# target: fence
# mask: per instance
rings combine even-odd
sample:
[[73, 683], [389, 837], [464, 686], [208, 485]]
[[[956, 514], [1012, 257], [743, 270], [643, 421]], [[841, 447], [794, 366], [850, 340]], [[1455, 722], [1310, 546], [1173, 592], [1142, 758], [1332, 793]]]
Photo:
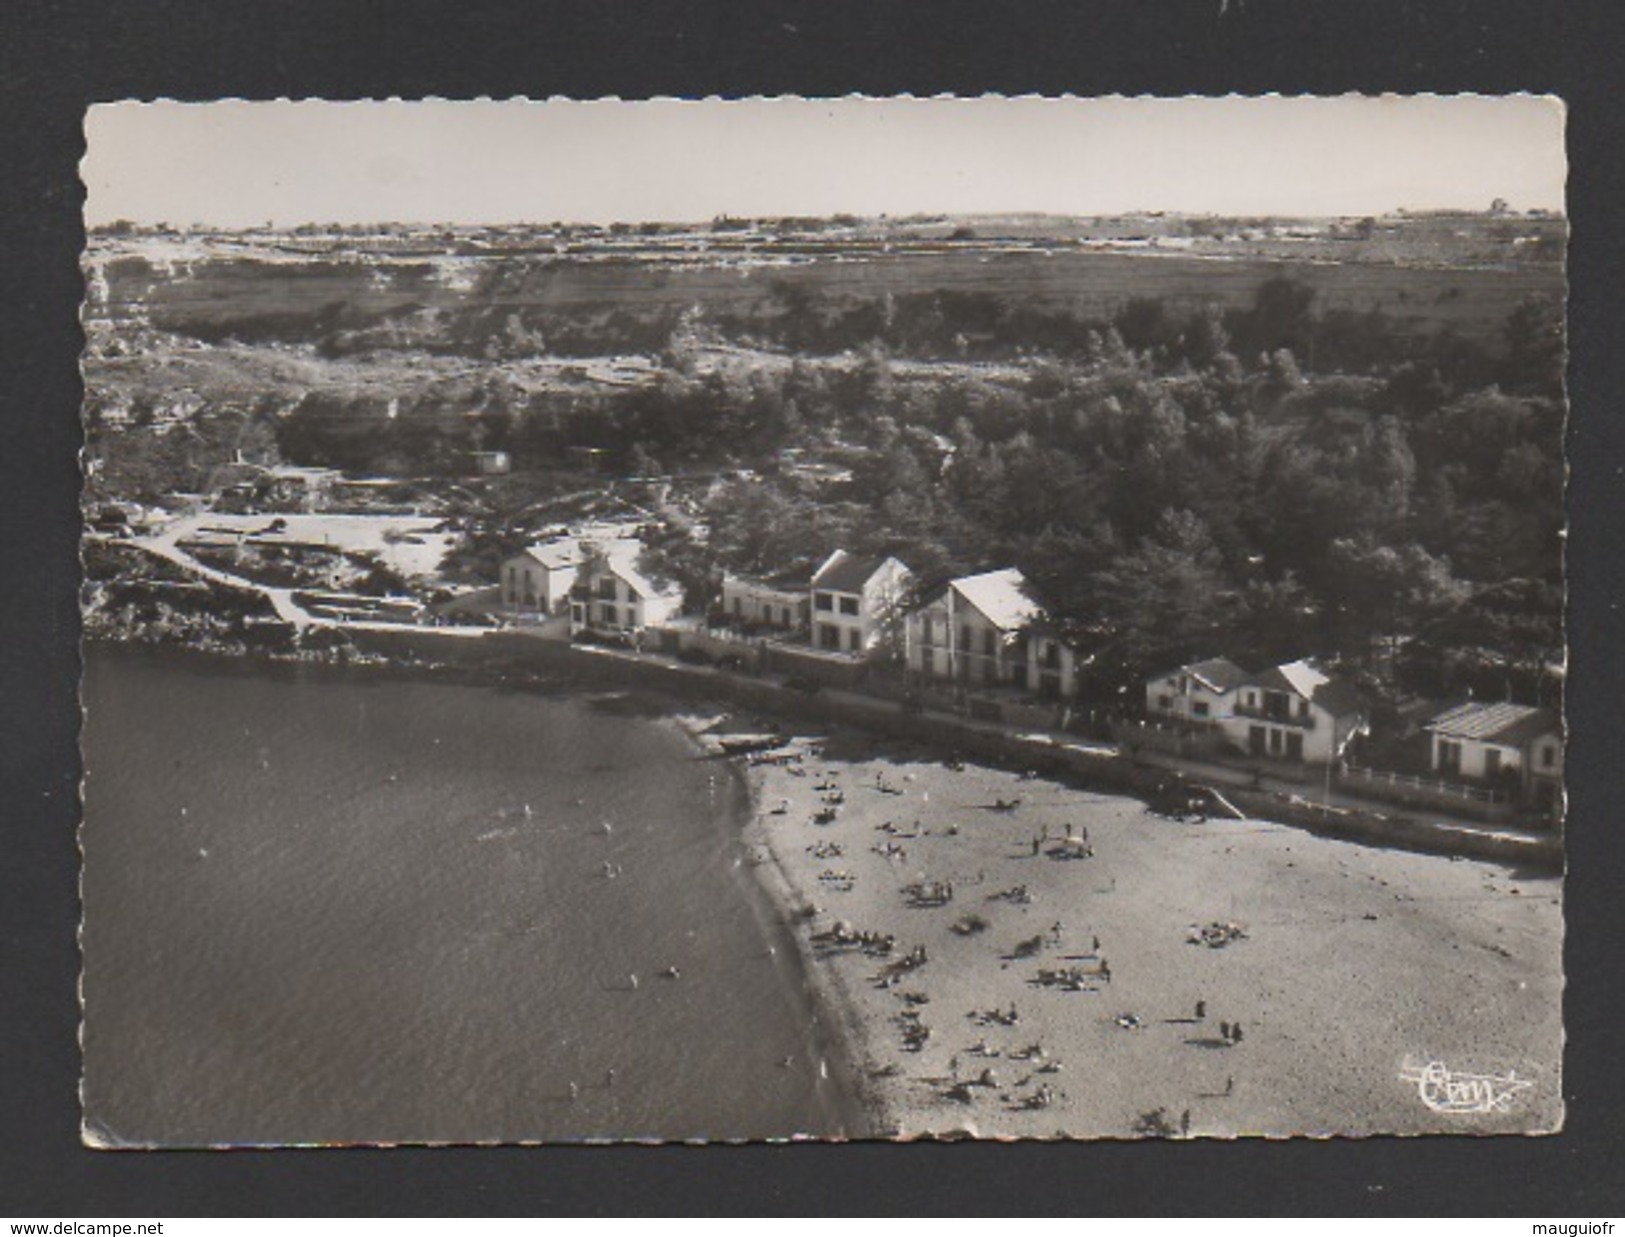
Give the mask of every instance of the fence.
[[1514, 806], [1506, 792], [1495, 788], [1472, 786], [1438, 779], [1378, 770], [1347, 764], [1339, 773], [1339, 781], [1348, 785], [1351, 791], [1403, 803], [1419, 804], [1461, 810], [1476, 816], [1500, 818], [1510, 815]]

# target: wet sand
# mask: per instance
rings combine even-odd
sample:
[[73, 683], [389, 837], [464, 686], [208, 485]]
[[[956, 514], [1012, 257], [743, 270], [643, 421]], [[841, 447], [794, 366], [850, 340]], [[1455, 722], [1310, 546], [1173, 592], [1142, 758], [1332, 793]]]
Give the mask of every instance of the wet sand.
[[[814, 982], [848, 1028], [859, 1079], [883, 1132], [899, 1137], [967, 1132], [983, 1137], [1104, 1137], [1546, 1132], [1561, 1125], [1561, 879], [1492, 863], [1362, 847], [1264, 821], [1177, 822], [1153, 815], [1138, 801], [972, 764], [947, 764], [940, 754], [841, 729], [802, 736], [749, 769], [757, 810], [747, 838], [808, 959]], [[1432, 1062], [1459, 1076], [1499, 1076], [1488, 1111], [1444, 1112], [1426, 1102], [1416, 1071]], [[719, 718], [710, 733], [754, 731], [758, 720]], [[1221, 945], [1194, 940], [1207, 925], [1234, 926]]]

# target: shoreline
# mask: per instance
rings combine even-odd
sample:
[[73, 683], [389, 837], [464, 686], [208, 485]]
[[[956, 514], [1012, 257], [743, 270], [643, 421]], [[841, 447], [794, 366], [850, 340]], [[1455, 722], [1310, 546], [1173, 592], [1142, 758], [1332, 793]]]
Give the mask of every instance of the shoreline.
[[738, 779], [746, 802], [738, 836], [754, 892], [763, 900], [763, 931], [781, 936], [795, 952], [794, 964], [804, 997], [813, 1005], [815, 1023], [809, 1034], [824, 1069], [833, 1061], [840, 1076], [837, 1084], [851, 1104], [856, 1127], [836, 1137], [802, 1132], [789, 1141], [870, 1141], [887, 1138], [891, 1125], [881, 1097], [869, 1078], [865, 1061], [864, 1030], [856, 1004], [836, 974], [818, 966], [801, 930], [806, 907], [773, 845], [764, 823], [761, 782], [754, 768], [720, 750], [713, 732], [732, 715], [721, 707], [710, 714], [681, 708], [670, 718], [702, 757], [722, 761]]

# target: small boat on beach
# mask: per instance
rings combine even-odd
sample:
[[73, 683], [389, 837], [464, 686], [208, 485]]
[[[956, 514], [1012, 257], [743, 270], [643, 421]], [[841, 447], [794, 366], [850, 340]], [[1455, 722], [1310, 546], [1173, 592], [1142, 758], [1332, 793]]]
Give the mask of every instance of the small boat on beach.
[[788, 737], [780, 734], [768, 734], [764, 735], [745, 735], [720, 738], [716, 740], [722, 754], [729, 756], [749, 755], [773, 750], [785, 746], [789, 741]]

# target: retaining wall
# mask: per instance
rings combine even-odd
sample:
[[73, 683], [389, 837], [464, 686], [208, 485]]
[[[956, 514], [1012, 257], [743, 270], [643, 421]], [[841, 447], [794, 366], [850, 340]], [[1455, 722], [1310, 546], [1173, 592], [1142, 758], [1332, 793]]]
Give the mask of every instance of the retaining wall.
[[[386, 654], [443, 662], [503, 678], [550, 672], [572, 681], [643, 689], [805, 719], [827, 726], [845, 724], [1000, 766], [1064, 777], [1086, 788], [1152, 798], [1173, 784], [1201, 785], [1216, 779], [1136, 762], [1130, 757], [1083, 747], [1058, 739], [1023, 738], [997, 727], [973, 725], [958, 717], [907, 711], [895, 703], [841, 692], [806, 692], [788, 688], [776, 681], [599, 650], [512, 632], [495, 632], [473, 639], [424, 629], [351, 632], [356, 646]], [[1224, 796], [1250, 815], [1365, 844], [1488, 859], [1562, 871], [1564, 859], [1561, 837], [1518, 835], [1442, 827], [1402, 816], [1319, 805], [1295, 796], [1225, 784]]]

